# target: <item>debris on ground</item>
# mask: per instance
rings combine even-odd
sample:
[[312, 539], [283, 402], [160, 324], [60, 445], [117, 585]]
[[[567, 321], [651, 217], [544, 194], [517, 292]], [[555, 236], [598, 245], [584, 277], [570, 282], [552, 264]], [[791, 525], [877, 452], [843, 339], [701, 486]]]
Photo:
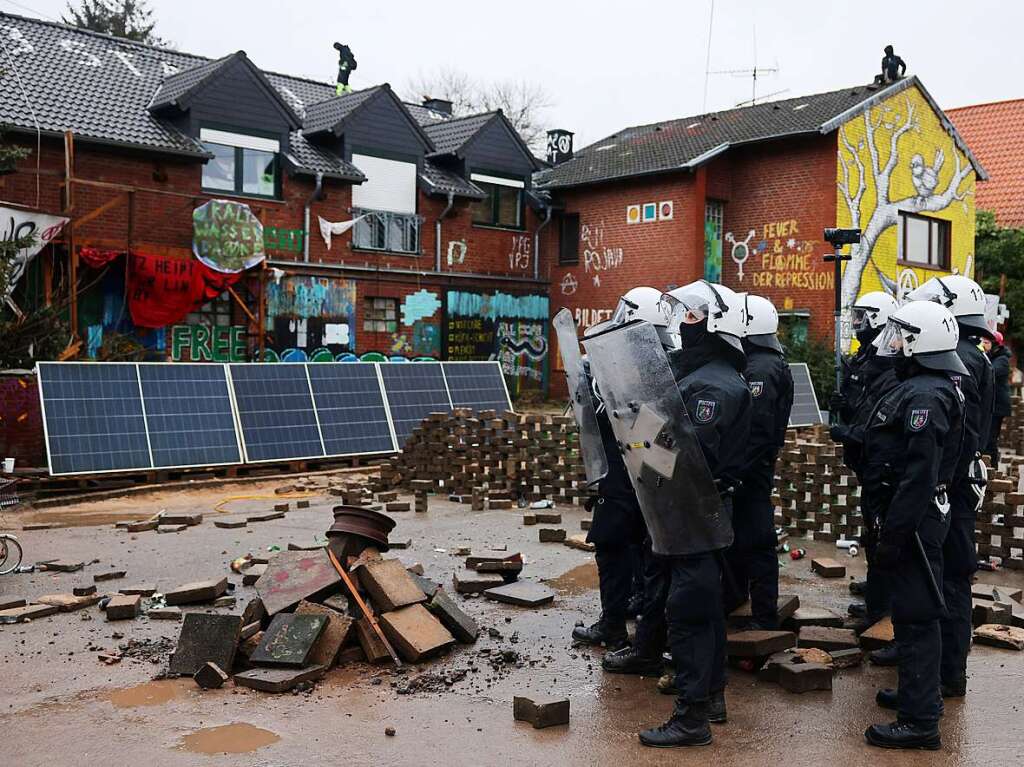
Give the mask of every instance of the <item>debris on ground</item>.
[[974, 639], [977, 643], [995, 647], [1020, 651], [1024, 649], [1024, 629], [1005, 625], [986, 624], [978, 627], [974, 630]]
[[522, 721], [530, 723], [535, 729], [568, 724], [570, 716], [570, 700], [563, 698], [532, 698], [521, 696], [515, 696], [513, 700], [513, 716], [516, 721]]

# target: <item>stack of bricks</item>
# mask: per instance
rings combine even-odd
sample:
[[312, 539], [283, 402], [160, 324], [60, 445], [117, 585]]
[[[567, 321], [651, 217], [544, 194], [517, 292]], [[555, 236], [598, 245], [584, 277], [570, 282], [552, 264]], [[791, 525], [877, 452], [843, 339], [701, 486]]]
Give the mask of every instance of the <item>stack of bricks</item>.
[[509, 411], [499, 414], [494, 410], [475, 413], [468, 409], [456, 409], [449, 413], [432, 413], [413, 431], [402, 453], [382, 465], [377, 489], [405, 488], [421, 494], [427, 491], [446, 494], [453, 500], [471, 504], [474, 510], [512, 508], [520, 499], [530, 502], [547, 499], [561, 503], [581, 503], [586, 495], [585, 475], [579, 455], [575, 424], [571, 417], [546, 415], [520, 415]]
[[999, 557], [1004, 568], [1024, 570], [1024, 493], [1020, 492], [1024, 467], [1018, 464], [1013, 474], [1015, 480], [990, 474], [985, 500], [976, 525], [975, 539], [977, 543], [979, 558]]

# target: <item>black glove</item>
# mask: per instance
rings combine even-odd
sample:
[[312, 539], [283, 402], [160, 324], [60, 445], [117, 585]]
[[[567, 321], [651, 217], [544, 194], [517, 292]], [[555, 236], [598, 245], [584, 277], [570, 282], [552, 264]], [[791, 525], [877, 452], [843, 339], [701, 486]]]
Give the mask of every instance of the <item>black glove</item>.
[[594, 505], [596, 504], [598, 499], [597, 496], [592, 495], [587, 497], [583, 504], [585, 509], [588, 513], [592, 513]]
[[829, 433], [833, 441], [841, 443], [848, 442], [850, 435], [850, 431], [849, 427], [836, 424], [830, 428]]
[[887, 571], [891, 571], [896, 569], [900, 561], [902, 552], [902, 544], [889, 539], [883, 539], [878, 545], [875, 552], [873, 561], [871, 564], [881, 570]]
[[832, 413], [837, 413], [846, 408], [847, 402], [845, 396], [838, 392], [832, 394], [829, 400], [829, 411]]

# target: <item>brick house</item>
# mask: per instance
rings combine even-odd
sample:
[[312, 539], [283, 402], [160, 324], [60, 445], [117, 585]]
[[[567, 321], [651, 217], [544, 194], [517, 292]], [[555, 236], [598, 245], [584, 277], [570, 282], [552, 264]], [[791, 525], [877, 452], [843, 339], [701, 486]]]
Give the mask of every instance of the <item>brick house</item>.
[[833, 331], [834, 283], [832, 266], [821, 259], [830, 250], [822, 235], [824, 227], [860, 227], [866, 233], [842, 279], [844, 305], [865, 291], [884, 289], [893, 293], [943, 271], [973, 272], [974, 183], [985, 172], [916, 76], [883, 86], [866, 85], [621, 130], [535, 176], [535, 186], [550, 193], [557, 211], [548, 236], [557, 256], [551, 270], [552, 313], [568, 306], [582, 328], [609, 317], [621, 293], [638, 284], [668, 289], [703, 277], [772, 298], [792, 333], [830, 339]]
[[[0, 175], [0, 205], [19, 214], [51, 214], [71, 219], [61, 235], [31, 261], [12, 298], [25, 309], [57, 299], [73, 278], [79, 289], [71, 310], [83, 358], [111, 357], [114, 346], [127, 339], [156, 360], [501, 359], [513, 394], [547, 389], [548, 288], [537, 259], [538, 233], [550, 217], [544, 199], [533, 192], [532, 174], [542, 166], [500, 111], [455, 119], [447, 102], [404, 103], [386, 83], [337, 96], [334, 84], [263, 71], [242, 50], [215, 60], [118, 39], [51, 22], [0, 13], [0, 30], [11, 58], [0, 78], [0, 121], [7, 139], [33, 150], [12, 174]], [[230, 290], [164, 327], [140, 327], [132, 320], [133, 258], [161, 258], [183, 269], [192, 262], [193, 210], [214, 198], [245, 202], [262, 225], [267, 258]], [[110, 261], [97, 269], [81, 256], [97, 253]], [[329, 235], [331, 225], [354, 221], [349, 231]]]

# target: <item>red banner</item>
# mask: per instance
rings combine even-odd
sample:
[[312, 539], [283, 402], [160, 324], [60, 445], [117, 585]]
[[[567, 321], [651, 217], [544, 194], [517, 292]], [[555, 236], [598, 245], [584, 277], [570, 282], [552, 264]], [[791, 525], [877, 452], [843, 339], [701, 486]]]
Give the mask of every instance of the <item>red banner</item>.
[[79, 249], [79, 255], [82, 261], [88, 266], [95, 269], [99, 269], [125, 253], [123, 251], [111, 250], [103, 250], [91, 247], [83, 247]]
[[181, 322], [187, 314], [214, 298], [240, 279], [241, 273], [228, 274], [214, 271], [194, 258], [180, 259], [132, 252], [128, 260], [128, 294], [129, 310], [135, 326], [151, 328], [163, 327]]

